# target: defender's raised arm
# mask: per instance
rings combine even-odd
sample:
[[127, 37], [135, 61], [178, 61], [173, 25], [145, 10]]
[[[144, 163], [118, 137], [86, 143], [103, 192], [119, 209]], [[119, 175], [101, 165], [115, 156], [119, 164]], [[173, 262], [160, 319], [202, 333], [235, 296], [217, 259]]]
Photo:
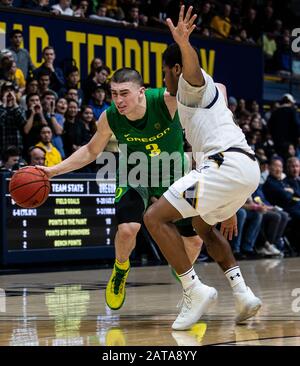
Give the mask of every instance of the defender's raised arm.
[[173, 37], [175, 41], [179, 46], [181, 51], [182, 56], [183, 70], [183, 77], [187, 82], [193, 86], [200, 87], [205, 84], [204, 78], [201, 70], [198, 57], [195, 50], [190, 43], [189, 38], [196, 26], [193, 24], [197, 16], [195, 13], [192, 17], [191, 15], [193, 7], [191, 5], [184, 17], [184, 12], [185, 6], [183, 5], [180, 10], [178, 23], [176, 27], [174, 25], [171, 19], [169, 17], [166, 21], [169, 27]]

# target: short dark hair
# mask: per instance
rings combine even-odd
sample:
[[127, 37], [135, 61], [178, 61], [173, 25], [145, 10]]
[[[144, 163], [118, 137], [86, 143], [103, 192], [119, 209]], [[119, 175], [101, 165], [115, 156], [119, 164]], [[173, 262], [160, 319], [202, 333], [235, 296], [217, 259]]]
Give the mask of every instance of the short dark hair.
[[43, 125], [39, 127], [38, 132], [39, 130], [39, 135], [40, 135], [43, 128], [49, 128], [50, 129], [52, 134], [53, 134], [53, 128], [52, 130], [51, 126], [47, 125]]
[[37, 79], [39, 80], [42, 76], [49, 76], [49, 78], [51, 77], [51, 73], [50, 69], [43, 69], [39, 71], [37, 75]]
[[50, 96], [49, 95], [54, 97], [56, 101], [57, 97], [57, 96], [54, 91], [48, 90], [46, 91], [42, 94], [41, 99], [42, 101], [46, 96]]
[[30, 93], [26, 95], [26, 104], [28, 104], [30, 98], [34, 96], [38, 96], [40, 100], [40, 97], [38, 93]]
[[139, 86], [143, 86], [144, 84], [143, 79], [139, 72], [134, 69], [125, 67], [125, 68], [118, 69], [113, 75], [110, 81], [116, 83], [133, 82], [139, 85]]
[[23, 36], [23, 32], [22, 31], [18, 29], [16, 29], [12, 30], [9, 34], [9, 38], [11, 39], [12, 38], [17, 34], [21, 34], [21, 36]]
[[272, 156], [269, 163], [270, 165], [277, 161], [280, 161], [284, 166], [284, 161], [280, 156], [276, 155]]
[[99, 73], [100, 72], [103, 70], [107, 71], [108, 74], [112, 73], [111, 72], [110, 68], [108, 66], [104, 65], [100, 66], [95, 69], [95, 72]]
[[[173, 43], [169, 45], [162, 55], [163, 63], [170, 68], [174, 67], [177, 63], [178, 64], [182, 67], [183, 66], [182, 61], [182, 57], [180, 49], [177, 43]], [[201, 66], [200, 59], [200, 58], [198, 50], [194, 47], [193, 47], [198, 57], [199, 63]]]
[[45, 52], [48, 50], [53, 50], [55, 54], [55, 50], [53, 46], [47, 46], [42, 50], [42, 54], [44, 57]]
[[75, 72], [79, 72], [79, 70], [77, 66], [72, 66], [70, 67], [66, 70], [65, 75], [67, 77], [71, 74]]
[[8, 146], [8, 148], [4, 151], [3, 156], [3, 162], [5, 162], [6, 163], [10, 157], [15, 156], [19, 156], [21, 155], [20, 150], [17, 146], [11, 145], [12, 146]]

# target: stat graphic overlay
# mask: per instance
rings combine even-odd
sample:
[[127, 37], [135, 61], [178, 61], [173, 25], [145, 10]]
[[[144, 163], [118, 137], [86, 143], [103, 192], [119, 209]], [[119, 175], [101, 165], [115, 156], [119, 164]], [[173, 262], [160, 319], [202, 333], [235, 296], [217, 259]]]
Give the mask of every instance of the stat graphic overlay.
[[57, 251], [83, 248], [101, 248], [114, 247], [114, 238], [116, 230], [115, 208], [114, 203], [116, 181], [105, 180], [97, 183], [95, 176], [79, 178], [74, 174], [70, 176], [65, 176], [51, 179], [51, 191], [46, 202], [38, 208], [21, 208], [14, 202], [9, 193], [8, 188], [10, 177], [6, 176], [2, 181], [5, 196], [1, 199], [4, 204], [4, 218], [1, 222], [5, 232], [5, 250], [9, 253], [20, 251], [25, 252], [34, 251], [53, 250]]

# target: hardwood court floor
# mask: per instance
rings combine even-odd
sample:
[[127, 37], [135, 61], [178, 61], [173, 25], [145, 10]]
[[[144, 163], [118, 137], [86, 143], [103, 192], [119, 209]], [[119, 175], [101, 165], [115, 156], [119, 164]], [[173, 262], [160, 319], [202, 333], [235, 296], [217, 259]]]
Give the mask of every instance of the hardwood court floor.
[[179, 285], [171, 275], [168, 266], [141, 267], [132, 268], [128, 281], [126, 302], [121, 310], [113, 312], [105, 307], [104, 292], [106, 282], [110, 274], [110, 270], [96, 270], [31, 274], [6, 275], [0, 276], [0, 345], [39, 345], [43, 346], [64, 345], [160, 345], [164, 346], [227, 345], [300, 345], [300, 257], [289, 259], [273, 259], [241, 262], [240, 266], [248, 284], [263, 301], [263, 307], [257, 317], [240, 326], [234, 324], [234, 303], [230, 287], [220, 269], [213, 263], [206, 264], [202, 263], [196, 265], [197, 272], [207, 284], [215, 286], [219, 292], [219, 298], [216, 307], [210, 310], [192, 330], [183, 332], [172, 331], [171, 325], [178, 311], [176, 305], [181, 297], [181, 290]]

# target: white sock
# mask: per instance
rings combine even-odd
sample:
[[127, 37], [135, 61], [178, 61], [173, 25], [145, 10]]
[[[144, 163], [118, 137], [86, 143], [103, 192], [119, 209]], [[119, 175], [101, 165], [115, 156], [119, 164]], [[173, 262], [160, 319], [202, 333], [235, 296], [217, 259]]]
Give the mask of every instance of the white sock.
[[177, 276], [180, 278], [184, 291], [185, 290], [189, 288], [195, 283], [197, 282], [201, 283], [193, 267], [186, 272], [184, 273]]
[[244, 280], [240, 270], [239, 266], [236, 266], [229, 269], [225, 272], [224, 273], [226, 276], [231, 286], [234, 293], [239, 292], [245, 292], [247, 291], [247, 287]]

